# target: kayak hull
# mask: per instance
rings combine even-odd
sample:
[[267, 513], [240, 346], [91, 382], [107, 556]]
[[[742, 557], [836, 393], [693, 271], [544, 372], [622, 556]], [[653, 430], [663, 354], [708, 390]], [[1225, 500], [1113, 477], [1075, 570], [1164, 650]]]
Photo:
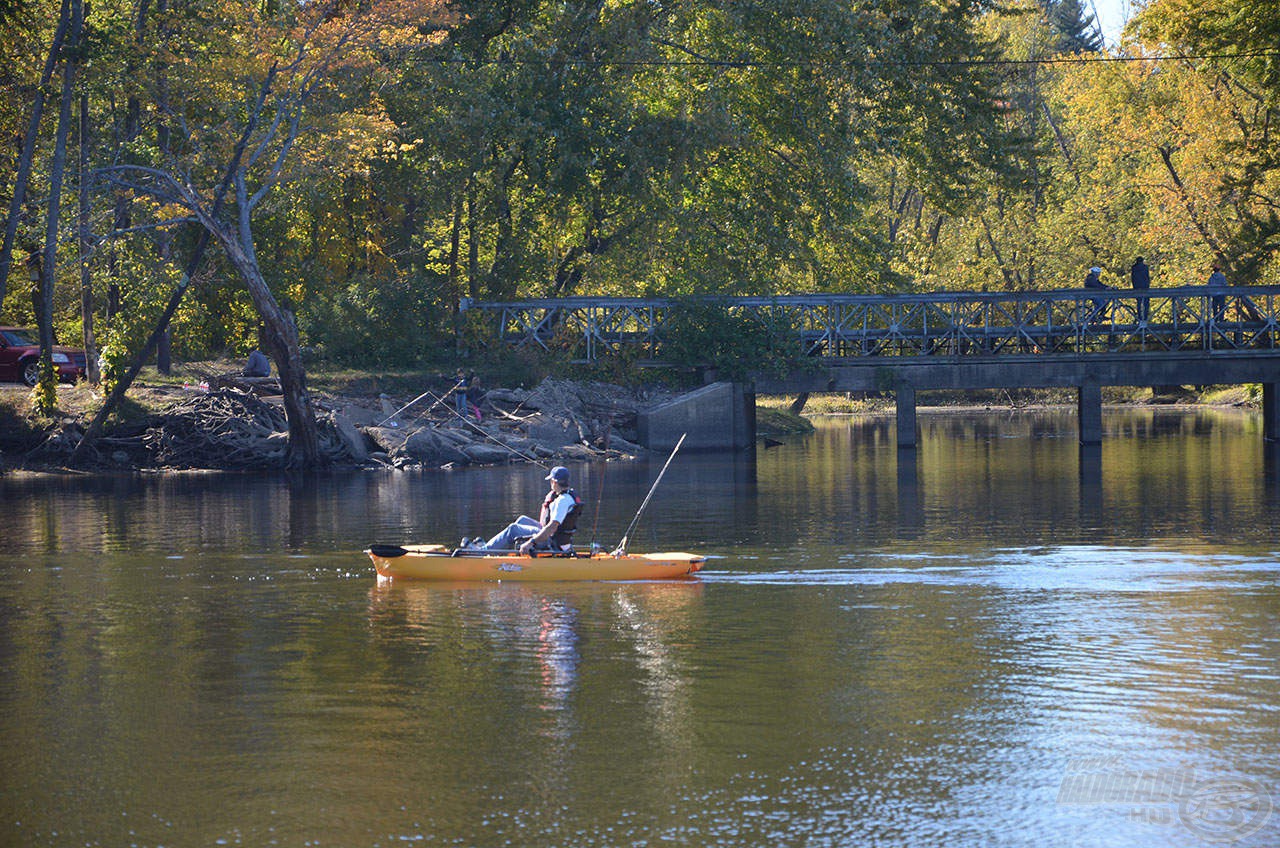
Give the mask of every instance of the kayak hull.
[[599, 553], [593, 556], [523, 556], [516, 554], [469, 555], [454, 556], [438, 545], [399, 549], [405, 553], [387, 556], [375, 547], [367, 551], [381, 579], [439, 580], [461, 582], [484, 581], [603, 581], [668, 580], [692, 577], [703, 565], [706, 557], [682, 552], [647, 554], [631, 554], [615, 557], [607, 553]]

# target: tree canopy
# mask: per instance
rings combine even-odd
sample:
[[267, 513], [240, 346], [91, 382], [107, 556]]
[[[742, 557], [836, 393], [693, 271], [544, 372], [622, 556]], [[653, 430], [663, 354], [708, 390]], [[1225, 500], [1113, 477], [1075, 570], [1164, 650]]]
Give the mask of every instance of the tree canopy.
[[[75, 338], [97, 314], [107, 363], [117, 369], [137, 353], [177, 289], [186, 287], [166, 335], [179, 357], [243, 352], [260, 339], [284, 359], [306, 346], [334, 360], [370, 365], [438, 356], [453, 348], [458, 300], [582, 294], [670, 295], [1073, 287], [1090, 264], [1118, 274], [1140, 253], [1151, 259], [1156, 286], [1200, 282], [1209, 261], [1225, 262], [1235, 282], [1276, 282], [1279, 20], [1266, 0], [1154, 0], [1132, 20], [1122, 44], [1105, 48], [1086, 4], [1073, 0], [455, 0], [382, 0], [288, 4], [243, 0], [102, 0], [86, 8], [82, 34], [72, 36], [72, 0], [23, 0], [0, 7], [0, 111], [13, 143], [5, 147], [4, 210], [14, 235], [0, 321], [25, 324], [37, 318], [25, 260], [53, 244], [48, 296], [54, 334]], [[54, 167], [62, 137], [66, 167]]]

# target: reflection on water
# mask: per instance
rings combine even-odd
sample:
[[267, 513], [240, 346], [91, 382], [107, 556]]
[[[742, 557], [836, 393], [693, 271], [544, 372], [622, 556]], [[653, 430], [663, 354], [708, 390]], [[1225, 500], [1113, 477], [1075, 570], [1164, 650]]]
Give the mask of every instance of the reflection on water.
[[[697, 549], [714, 555], [698, 582], [486, 585], [378, 584], [358, 550], [371, 540], [431, 542], [490, 532], [541, 500], [542, 474], [524, 467], [446, 473], [0, 480], [6, 512], [0, 540], [0, 845], [338, 844], [557, 845], [676, 844], [1190, 846], [1229, 836], [1238, 845], [1275, 845], [1280, 830], [1262, 806], [1279, 793], [1280, 669], [1277, 463], [1249, 413], [1108, 412], [1101, 448], [1080, 450], [1069, 413], [921, 415], [921, 448], [898, 451], [889, 418], [828, 419], [812, 435], [750, 457], [683, 456], [673, 465], [633, 537], [632, 549]], [[615, 543], [666, 457], [647, 462], [576, 467], [586, 509], [579, 531]]]

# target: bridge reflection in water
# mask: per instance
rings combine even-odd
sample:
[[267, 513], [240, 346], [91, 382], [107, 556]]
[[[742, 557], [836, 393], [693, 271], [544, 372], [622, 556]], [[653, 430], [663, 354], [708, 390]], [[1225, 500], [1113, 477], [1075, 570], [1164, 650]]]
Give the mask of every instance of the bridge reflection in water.
[[1151, 289], [1141, 294], [1126, 289], [876, 296], [814, 295], [704, 299], [581, 298], [461, 303], [505, 345], [564, 351], [588, 362], [638, 347], [644, 358], [661, 363], [671, 322], [689, 303], [718, 307], [730, 316], [760, 326], [774, 347], [812, 358], [812, 365], [782, 377], [760, 374], [744, 388], [745, 394], [882, 390], [895, 392], [898, 405], [898, 443], [905, 448], [916, 445], [915, 394], [920, 390], [1071, 387], [1078, 390], [1080, 443], [1097, 444], [1101, 439], [1101, 387], [1261, 383], [1265, 438], [1280, 439], [1280, 286], [1255, 287]]

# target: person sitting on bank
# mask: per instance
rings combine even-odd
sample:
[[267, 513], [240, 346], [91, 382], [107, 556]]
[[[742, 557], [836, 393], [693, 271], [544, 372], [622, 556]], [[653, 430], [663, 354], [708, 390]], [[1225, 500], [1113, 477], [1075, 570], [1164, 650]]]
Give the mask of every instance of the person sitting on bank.
[[462, 540], [461, 548], [483, 551], [508, 551], [516, 549], [524, 556], [534, 550], [566, 551], [570, 549], [582, 501], [569, 485], [570, 477], [569, 470], [561, 465], [552, 469], [545, 479], [550, 482], [550, 490], [543, 502], [538, 520], [522, 515], [485, 543], [479, 538]]
[[250, 377], [269, 377], [271, 373], [271, 363], [267, 356], [258, 349], [254, 349], [250, 353], [248, 357], [247, 363], [243, 371], [243, 376]]

